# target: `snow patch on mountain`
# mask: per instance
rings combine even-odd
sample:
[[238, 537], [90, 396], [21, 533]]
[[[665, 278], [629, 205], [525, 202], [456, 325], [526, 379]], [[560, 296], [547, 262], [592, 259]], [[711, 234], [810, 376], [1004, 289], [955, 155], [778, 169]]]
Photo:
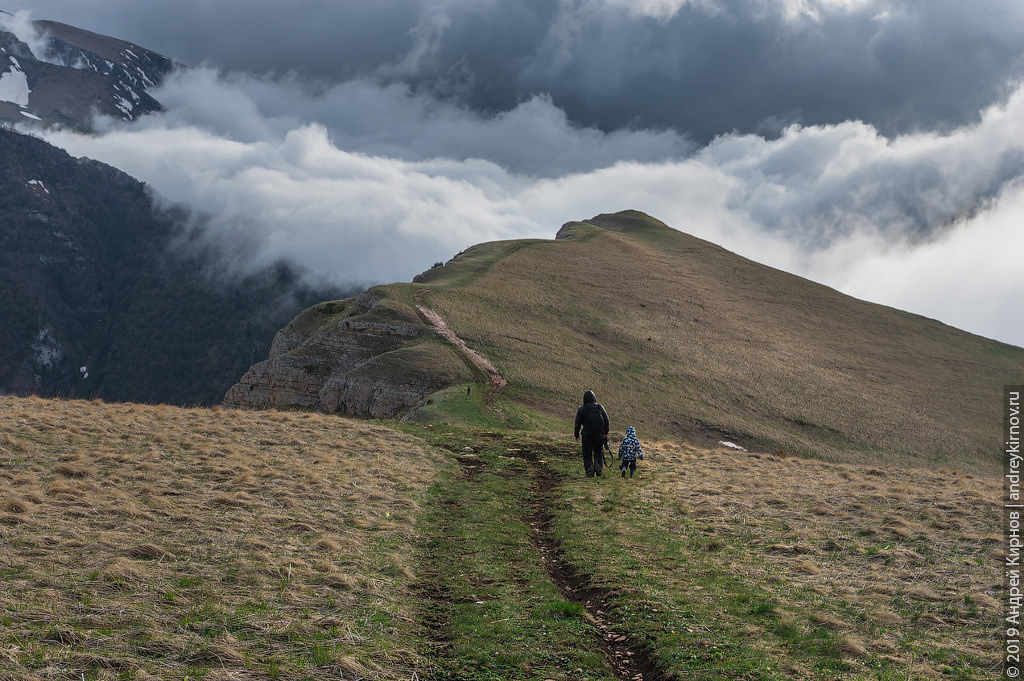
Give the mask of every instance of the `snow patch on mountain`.
[[162, 63], [149, 52], [146, 57], [141, 57], [129, 48], [122, 49], [118, 62], [105, 59], [76, 46], [60, 41], [51, 43], [50, 51], [60, 65], [78, 70], [93, 71], [102, 75], [114, 78], [120, 85], [137, 87], [142, 90], [158, 85], [161, 76], [168, 71], [170, 62]]
[[29, 103], [30, 90], [26, 75], [21, 69], [18, 60], [12, 56], [8, 56], [8, 69], [0, 77], [0, 101], [13, 102], [22, 107], [27, 107]]
[[132, 109], [134, 108], [131, 102], [122, 97], [115, 97], [115, 105], [124, 115], [125, 119], [132, 120]]

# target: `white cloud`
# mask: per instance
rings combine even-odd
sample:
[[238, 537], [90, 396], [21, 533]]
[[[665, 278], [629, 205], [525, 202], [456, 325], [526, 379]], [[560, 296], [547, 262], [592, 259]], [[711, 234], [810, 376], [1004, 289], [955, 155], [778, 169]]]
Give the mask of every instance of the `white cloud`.
[[[628, 208], [641, 209], [674, 226], [753, 258], [879, 302], [933, 316], [982, 334], [1024, 344], [1024, 319], [1010, 314], [1024, 287], [1024, 273], [1010, 261], [1022, 244], [1014, 217], [1024, 205], [1024, 87], [1003, 104], [984, 111], [980, 122], [945, 134], [923, 133], [888, 139], [863, 122], [790, 129], [773, 141], [753, 135], [726, 135], [686, 158], [671, 153], [629, 161], [610, 161], [660, 137], [648, 131], [607, 133], [570, 126], [551, 102], [539, 97], [504, 115], [486, 117], [395, 87], [356, 81], [312, 94], [290, 84], [221, 78], [211, 71], [177, 79], [161, 93], [171, 110], [131, 126], [111, 123], [104, 134], [93, 138], [66, 131], [47, 133], [48, 140], [74, 153], [108, 162], [151, 184], [163, 197], [209, 216], [209, 237], [237, 256], [233, 266], [243, 271], [286, 257], [337, 283], [403, 280], [472, 244], [486, 240], [532, 236], [551, 237], [561, 222]], [[512, 166], [545, 168], [545, 156], [565, 154], [558, 173], [513, 172]], [[330, 119], [331, 126], [305, 122], [294, 111]]]
[[5, 31], [14, 34], [19, 40], [27, 45], [35, 58], [41, 61], [53, 61], [47, 56], [48, 36], [44, 33], [39, 31], [33, 23], [30, 10], [23, 9], [11, 14], [4, 12], [0, 12], [0, 31]]
[[[553, 176], [610, 165], [621, 160], [657, 161], [684, 158], [695, 150], [693, 143], [671, 131], [622, 129], [607, 133], [575, 125], [544, 94], [531, 97], [512, 109], [491, 115], [481, 115], [426, 94], [416, 94], [405, 84], [382, 85], [361, 78], [330, 86], [312, 86], [292, 77], [274, 79], [235, 74], [223, 75], [214, 69], [202, 68], [179, 72], [151, 93], [168, 109], [166, 113], [136, 122], [134, 128], [195, 126], [235, 140], [250, 141], [279, 138], [291, 130], [314, 122], [326, 126], [335, 144], [347, 150], [408, 160], [422, 160], [440, 157], [459, 159], [484, 158], [520, 174]], [[106, 121], [106, 126], [120, 126], [118, 121]]]
[[67, 131], [51, 133], [47, 139], [75, 154], [107, 161], [152, 184], [167, 201], [184, 204], [209, 217], [208, 236], [239, 258], [233, 265], [244, 271], [260, 268], [280, 258], [290, 259], [338, 283], [404, 279], [482, 238], [508, 238], [530, 230], [526, 220], [518, 211], [503, 212], [501, 204], [515, 194], [516, 179], [491, 164], [480, 161], [430, 161], [410, 162], [343, 151], [331, 143], [323, 126], [311, 125], [293, 129], [278, 141], [237, 142], [191, 127], [111, 131], [102, 137], [89, 137]]
[[900, 307], [984, 335], [1024, 346], [1024, 322], [1021, 311], [1024, 294], [1024, 279], [1018, 261], [1024, 250], [1024, 230], [1019, 229], [1024, 211], [1024, 183], [1018, 180], [1007, 187], [988, 207], [972, 217], [963, 220], [942, 237], [926, 244], [914, 246], [877, 243], [833, 281], [846, 293], [869, 300], [891, 304], [897, 300]]

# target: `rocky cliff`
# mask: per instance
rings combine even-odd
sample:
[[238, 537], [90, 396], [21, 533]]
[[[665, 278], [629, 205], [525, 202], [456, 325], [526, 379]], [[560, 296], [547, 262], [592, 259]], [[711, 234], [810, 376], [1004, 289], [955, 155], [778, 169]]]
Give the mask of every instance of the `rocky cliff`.
[[268, 360], [255, 364], [226, 394], [225, 403], [232, 406], [249, 407], [301, 407], [348, 414], [365, 414], [378, 418], [395, 417], [443, 387], [473, 379], [473, 373], [456, 349], [438, 336], [433, 328], [418, 316], [413, 306], [403, 301], [388, 287], [377, 287], [357, 297], [318, 305], [304, 311], [276, 335]]

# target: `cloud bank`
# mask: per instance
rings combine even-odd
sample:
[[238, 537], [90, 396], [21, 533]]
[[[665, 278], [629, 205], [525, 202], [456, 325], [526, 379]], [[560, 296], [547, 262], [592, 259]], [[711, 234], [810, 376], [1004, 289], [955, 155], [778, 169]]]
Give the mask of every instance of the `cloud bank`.
[[168, 109], [130, 125], [107, 120], [98, 136], [51, 131], [46, 138], [73, 153], [106, 161], [151, 184], [167, 202], [188, 205], [206, 218], [206, 235], [237, 256], [232, 266], [240, 272], [285, 257], [338, 284], [404, 280], [476, 242], [530, 236], [550, 237], [562, 222], [629, 208], [641, 209], [676, 227], [768, 264], [815, 279], [857, 296], [923, 314], [981, 334], [1024, 346], [1024, 319], [1018, 314], [1024, 277], [1011, 260], [1023, 247], [1015, 219], [1024, 205], [1024, 89], [1020, 84], [1024, 11], [1018, 3], [990, 0], [969, 6], [949, 0], [572, 0], [537, 2], [393, 0], [368, 6], [307, 0], [298, 7], [262, 2], [154, 2], [143, 9], [119, 0], [90, 4], [38, 0], [37, 14], [125, 38], [184, 60], [211, 64], [179, 73], [154, 94]]
[[[189, 79], [197, 77], [200, 91], [218, 82], [244, 115], [191, 124], [186, 96], [167, 113], [131, 126], [112, 123], [103, 136], [86, 136], [67, 131], [50, 133], [47, 139], [73, 153], [106, 161], [153, 185], [166, 200], [183, 203], [209, 216], [210, 235], [241, 255], [238, 268], [259, 267], [283, 256], [339, 283], [403, 280], [477, 241], [528, 236], [550, 237], [561, 222], [628, 207], [641, 208], [674, 226], [761, 261], [829, 283], [854, 294], [895, 305], [1001, 338], [1024, 339], [1024, 327], [1014, 319], [1014, 293], [1023, 293], [1024, 276], [1013, 272], [1009, 259], [1019, 241], [1012, 211], [1021, 199], [1024, 170], [1024, 89], [983, 113], [980, 122], [946, 134], [920, 133], [888, 139], [864, 123], [789, 128], [775, 140], [752, 135], [724, 136], [682, 160], [605, 162], [617, 135], [570, 127], [547, 101], [532, 101], [502, 117], [484, 119], [465, 111], [431, 110], [412, 105], [399, 117], [400, 105], [384, 107], [396, 115], [387, 121], [413, 130], [401, 151], [415, 160], [364, 150], [378, 143], [369, 128], [339, 144], [325, 125], [263, 114], [255, 102], [208, 71], [182, 75], [170, 88], [190, 92]], [[430, 128], [477, 131], [492, 159], [454, 155], [432, 158], [416, 144]], [[502, 139], [514, 142], [525, 166], [537, 163], [556, 145], [576, 150], [577, 170], [549, 175], [515, 172], [497, 160], [510, 153]], [[210, 97], [196, 97], [202, 107], [193, 118], [209, 116]], [[972, 277], [973, 267], [996, 273], [1004, 266], [1000, 276]], [[556, 132], [550, 135], [538, 121], [556, 121]], [[533, 121], [519, 132], [520, 116]], [[419, 96], [400, 94], [415, 105]], [[395, 96], [384, 87], [376, 96]], [[1002, 238], [1007, 248], [992, 248]]]
[[393, 0], [371, 3], [257, 0], [151, 0], [141, 3], [125, 0], [11, 0], [39, 17], [55, 19], [136, 42], [192, 65], [207, 61], [227, 71], [260, 74], [297, 73], [332, 85], [363, 76], [407, 85], [485, 114], [507, 111], [543, 92], [575, 124], [607, 131], [629, 127], [670, 129], [704, 143], [721, 133], [778, 132], [794, 122], [809, 126], [862, 119], [888, 136], [922, 129], [947, 130], [977, 120], [978, 111], [1009, 94], [1008, 82], [1021, 76], [1024, 51], [1024, 6], [1016, 0], [699, 0]]

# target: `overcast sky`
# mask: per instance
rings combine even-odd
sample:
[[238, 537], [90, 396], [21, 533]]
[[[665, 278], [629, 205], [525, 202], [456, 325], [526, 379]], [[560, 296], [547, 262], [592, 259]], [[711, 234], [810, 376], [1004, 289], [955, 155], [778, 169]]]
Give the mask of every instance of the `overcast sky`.
[[242, 1], [9, 0], [7, 7], [129, 40], [193, 66], [153, 93], [168, 109], [129, 126], [110, 121], [98, 137], [53, 132], [47, 138], [74, 153], [104, 160], [148, 182], [169, 202], [183, 203], [208, 216], [211, 236], [246, 253], [248, 266], [286, 256], [339, 283], [402, 280], [480, 240], [551, 235], [566, 221], [633, 207], [754, 259], [821, 281], [854, 295], [916, 312], [986, 336], [1024, 345], [1021, 209], [1024, 203], [1024, 3], [1008, 0], [527, 0]]

